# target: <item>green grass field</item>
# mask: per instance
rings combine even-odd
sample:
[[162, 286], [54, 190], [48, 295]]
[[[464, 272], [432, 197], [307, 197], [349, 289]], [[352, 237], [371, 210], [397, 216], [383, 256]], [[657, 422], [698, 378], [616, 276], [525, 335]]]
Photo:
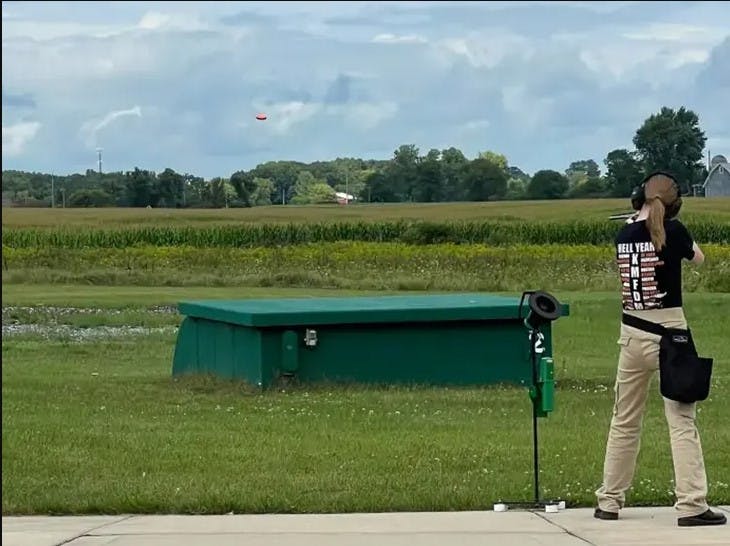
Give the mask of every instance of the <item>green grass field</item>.
[[[627, 210], [625, 199], [586, 201], [279, 207], [219, 210], [110, 209], [3, 209], [2, 514], [304, 512], [489, 509], [496, 500], [531, 499], [531, 406], [526, 390], [508, 387], [464, 388], [310, 386], [255, 394], [244, 385], [201, 378], [174, 380], [170, 374], [176, 327], [182, 318], [168, 308], [185, 299], [347, 295], [471, 291], [519, 295], [524, 289], [545, 288], [571, 305], [571, 315], [554, 323], [557, 384], [556, 411], [541, 421], [542, 482], [545, 495], [567, 499], [572, 505], [591, 505], [600, 480], [617, 357], [618, 285], [606, 216]], [[730, 503], [730, 427], [730, 349], [727, 345], [727, 309], [730, 304], [730, 200], [689, 199], [681, 211], [709, 240], [699, 240], [708, 258], [705, 266], [684, 268], [685, 310], [700, 352], [716, 359], [712, 393], [698, 411], [712, 504]], [[647, 413], [637, 475], [628, 499], [631, 504], [671, 505], [673, 464], [656, 380]], [[483, 229], [488, 241], [439, 242], [439, 229], [452, 220], [474, 221], [462, 233]], [[437, 226], [395, 235], [387, 242], [379, 238], [401, 220], [425, 220]], [[372, 240], [340, 240], [337, 229], [371, 229]], [[313, 224], [327, 224], [332, 233], [314, 242], [301, 241], [302, 232], [320, 229]], [[242, 245], [240, 236], [260, 228], [264, 236]], [[576, 218], [594, 223], [572, 226]]]
[[[350, 388], [319, 386], [256, 394], [238, 384], [205, 379], [174, 381], [170, 374], [174, 335], [170, 333], [81, 342], [35, 334], [12, 336], [3, 340], [3, 514], [60, 513], [141, 513], [314, 512], [489, 509], [496, 500], [531, 498], [531, 446], [530, 403], [524, 388]], [[574, 505], [590, 505], [600, 480], [604, 445], [610, 415], [616, 359], [617, 309], [613, 293], [557, 292], [558, 298], [571, 304], [571, 316], [555, 322], [557, 387], [555, 412], [541, 422], [542, 482], [546, 495], [562, 497]], [[35, 315], [35, 323], [61, 322], [88, 327], [104, 324], [153, 325], [176, 323], [177, 315], [154, 320], [150, 306], [172, 304], [180, 299], [285, 296], [317, 297], [341, 292], [306, 290], [37, 286], [3, 284], [3, 305], [8, 306], [46, 305], [100, 308], [91, 322], [80, 313]], [[730, 352], [724, 342], [724, 311], [730, 303], [730, 294], [697, 294], [687, 296], [686, 312], [701, 351], [717, 358], [711, 398], [700, 406], [699, 419], [710, 484], [710, 501], [729, 503], [730, 429], [725, 425], [730, 409]], [[638, 471], [629, 501], [634, 504], [672, 504], [672, 468], [667, 429], [655, 383], [647, 414]]]
[[[121, 208], [87, 209], [49, 209], [3, 208], [2, 227], [55, 227], [59, 225], [93, 227], [123, 227], [147, 225], [166, 226], [192, 225], [196, 226], [239, 223], [338, 222], [415, 220], [437, 221], [454, 220], [495, 220], [511, 222], [538, 221], [607, 220], [608, 215], [630, 211], [629, 199], [591, 199], [579, 200], [443, 203], [373, 204], [305, 206], [272, 206], [243, 209], [143, 209]], [[683, 218], [712, 216], [730, 222], [730, 198], [685, 198], [682, 211]]]

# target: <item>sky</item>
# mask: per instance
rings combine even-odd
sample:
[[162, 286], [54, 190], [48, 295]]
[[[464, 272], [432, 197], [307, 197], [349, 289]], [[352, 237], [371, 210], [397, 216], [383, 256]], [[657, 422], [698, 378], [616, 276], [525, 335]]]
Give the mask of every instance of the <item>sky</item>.
[[[632, 137], [644, 120], [663, 106], [692, 108], [698, 115], [712, 154], [730, 155], [730, 2], [710, 2], [368, 2], [2, 2], [2, 168], [65, 174], [97, 168], [97, 147], [102, 149], [104, 171], [169, 168], [210, 178], [276, 160], [317, 161], [345, 157], [388, 159], [401, 144], [415, 144], [424, 156], [430, 148], [458, 147], [469, 159], [488, 149], [505, 154], [510, 163], [531, 174], [542, 168], [564, 171], [574, 159], [595, 159], [601, 166], [607, 153], [616, 148], [633, 148]], [[258, 112], [267, 113], [267, 121], [256, 121]]]

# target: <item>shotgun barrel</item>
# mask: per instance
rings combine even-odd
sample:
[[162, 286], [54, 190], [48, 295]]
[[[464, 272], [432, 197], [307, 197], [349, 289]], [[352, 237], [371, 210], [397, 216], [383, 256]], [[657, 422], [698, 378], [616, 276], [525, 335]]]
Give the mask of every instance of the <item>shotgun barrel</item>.
[[609, 216], [610, 221], [611, 220], [626, 220], [631, 218], [637, 215], [637, 212], [633, 211], [635, 212], [620, 213]]

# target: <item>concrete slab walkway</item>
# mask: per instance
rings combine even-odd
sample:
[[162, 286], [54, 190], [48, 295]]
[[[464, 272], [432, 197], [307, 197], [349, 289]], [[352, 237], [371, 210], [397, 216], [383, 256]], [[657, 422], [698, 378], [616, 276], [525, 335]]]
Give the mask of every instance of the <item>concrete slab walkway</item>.
[[[592, 518], [592, 509], [570, 509], [551, 514], [536, 511], [407, 513], [318, 515], [245, 515], [189, 516], [178, 515], [58, 517], [2, 517], [2, 546], [193, 546], [201, 545], [224, 546], [397, 546], [489, 545], [510, 546], [649, 546], [730, 545], [730, 525], [698, 528], [679, 528], [676, 523], [676, 514], [672, 508], [625, 508], [619, 521], [600, 521]], [[730, 507], [720, 507], [730, 515]]]

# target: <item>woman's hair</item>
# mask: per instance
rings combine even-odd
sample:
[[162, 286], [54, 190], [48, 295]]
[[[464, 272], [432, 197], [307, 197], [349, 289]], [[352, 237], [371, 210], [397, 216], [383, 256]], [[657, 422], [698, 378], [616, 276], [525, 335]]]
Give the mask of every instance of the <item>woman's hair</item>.
[[664, 227], [665, 211], [667, 207], [676, 201], [679, 196], [677, 188], [672, 178], [663, 174], [657, 174], [648, 179], [644, 186], [645, 201], [649, 208], [647, 224], [651, 239], [656, 251], [660, 251], [666, 244], [666, 235]]

